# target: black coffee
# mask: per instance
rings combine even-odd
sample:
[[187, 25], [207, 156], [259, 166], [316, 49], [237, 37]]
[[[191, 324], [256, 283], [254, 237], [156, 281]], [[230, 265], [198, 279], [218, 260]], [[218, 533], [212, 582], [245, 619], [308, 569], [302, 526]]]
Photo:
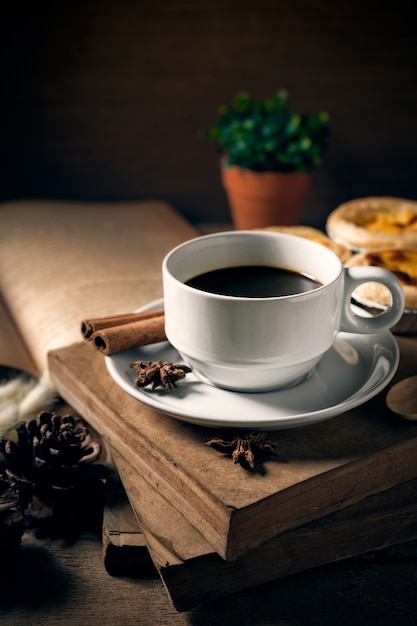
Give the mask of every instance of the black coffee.
[[186, 284], [200, 290], [223, 295], [260, 298], [282, 296], [307, 292], [320, 286], [319, 282], [310, 277], [291, 270], [270, 266], [239, 266], [235, 267], [229, 267], [213, 270], [196, 276], [188, 280]]

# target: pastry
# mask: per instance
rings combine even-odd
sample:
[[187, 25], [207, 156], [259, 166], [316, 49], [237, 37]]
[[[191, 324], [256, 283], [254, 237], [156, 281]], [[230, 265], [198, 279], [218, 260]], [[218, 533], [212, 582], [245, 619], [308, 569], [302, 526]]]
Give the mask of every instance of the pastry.
[[321, 244], [333, 251], [339, 257], [343, 263], [351, 256], [352, 252], [344, 246], [332, 240], [323, 232], [318, 229], [308, 226], [301, 225], [289, 226], [275, 226], [271, 226], [260, 229], [273, 232], [279, 232], [303, 237]]
[[355, 251], [395, 248], [417, 248], [417, 202], [401, 198], [387, 197], [369, 197], [350, 201], [340, 205], [327, 217], [326, 228], [329, 237]]
[[[361, 266], [376, 266], [384, 268], [395, 274], [400, 282], [403, 289], [405, 300], [405, 309], [409, 311], [417, 311], [417, 249], [387, 249], [383, 250], [362, 252], [352, 256], [345, 264], [346, 267]], [[361, 285], [355, 292], [363, 303], [371, 305], [378, 305], [382, 307], [390, 306], [390, 297], [389, 292], [381, 283], [369, 282]]]

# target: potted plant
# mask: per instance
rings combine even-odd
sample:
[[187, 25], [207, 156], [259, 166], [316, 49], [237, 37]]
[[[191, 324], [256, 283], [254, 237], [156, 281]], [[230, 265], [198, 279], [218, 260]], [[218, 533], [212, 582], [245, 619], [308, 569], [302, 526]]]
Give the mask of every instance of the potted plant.
[[238, 93], [231, 106], [220, 106], [218, 121], [203, 135], [219, 144], [222, 182], [228, 196], [233, 222], [237, 229], [262, 227], [275, 224], [288, 225], [297, 224], [305, 195], [310, 185], [312, 172], [322, 161], [330, 131], [327, 112], [321, 112], [315, 115], [293, 113], [287, 103], [288, 93], [284, 90], [279, 90], [272, 99], [260, 100], [253, 99], [247, 92]]

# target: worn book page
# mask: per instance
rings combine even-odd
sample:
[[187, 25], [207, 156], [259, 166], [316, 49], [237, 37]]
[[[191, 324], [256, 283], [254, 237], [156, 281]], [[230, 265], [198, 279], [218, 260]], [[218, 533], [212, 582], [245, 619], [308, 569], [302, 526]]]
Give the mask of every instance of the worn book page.
[[16, 327], [0, 295], [0, 366], [3, 366], [19, 370], [33, 375], [37, 375], [37, 369], [33, 360], [28, 352]]
[[[3, 203], [0, 207], [0, 291], [15, 323], [20, 332], [40, 374], [47, 368], [47, 351], [82, 340], [80, 324], [83, 319], [131, 311], [162, 297], [161, 263], [164, 256], [171, 248], [185, 240], [197, 236], [197, 231], [168, 205], [158, 201], [119, 203], [86, 203], [43, 201]], [[2, 333], [7, 335], [9, 324], [1, 318]]]

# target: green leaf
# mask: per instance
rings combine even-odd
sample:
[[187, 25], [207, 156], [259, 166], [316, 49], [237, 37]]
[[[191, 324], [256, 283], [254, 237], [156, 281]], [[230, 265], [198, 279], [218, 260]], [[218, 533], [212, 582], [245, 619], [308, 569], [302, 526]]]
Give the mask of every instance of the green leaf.
[[238, 93], [230, 106], [221, 105], [218, 109], [218, 120], [203, 136], [216, 142], [222, 153], [228, 155], [228, 163], [257, 171], [311, 171], [322, 162], [330, 132], [328, 112], [322, 112], [315, 114], [299, 114], [290, 110], [288, 103], [288, 91], [281, 89], [270, 99], [259, 100], [251, 98], [250, 94], [245, 91]]

